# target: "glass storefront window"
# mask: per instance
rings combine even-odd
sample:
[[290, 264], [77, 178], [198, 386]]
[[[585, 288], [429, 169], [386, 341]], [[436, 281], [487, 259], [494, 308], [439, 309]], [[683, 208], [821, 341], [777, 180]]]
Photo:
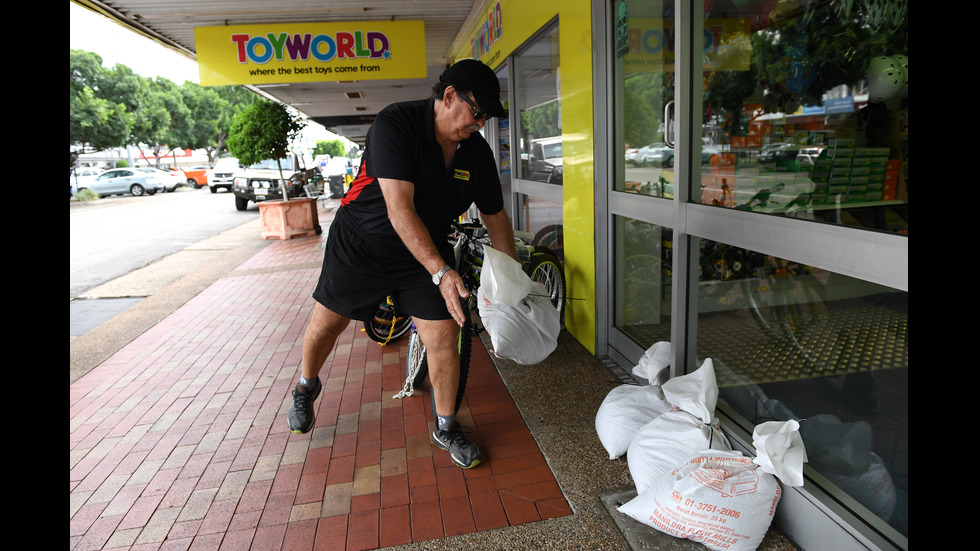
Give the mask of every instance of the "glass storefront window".
[[668, 134], [664, 119], [665, 106], [674, 99], [674, 76], [675, 34], [672, 3], [666, 5], [660, 1], [634, 3], [617, 2], [613, 36], [616, 42], [616, 52], [614, 56], [615, 100], [616, 108], [614, 159], [616, 170], [614, 190], [672, 199], [674, 182], [674, 147], [669, 144], [675, 135], [672, 129]]
[[517, 124], [521, 130], [511, 138], [511, 147], [520, 150], [520, 162], [512, 167], [519, 180], [515, 186], [517, 193], [516, 219], [518, 229], [532, 233], [532, 244], [547, 247], [563, 260], [563, 219], [561, 202], [563, 179], [563, 144], [561, 122], [561, 67], [559, 51], [559, 31], [556, 23], [533, 39], [512, 58], [514, 69], [514, 100], [519, 120], [510, 122], [512, 127]]
[[723, 243], [702, 240], [700, 248], [700, 273], [698, 291], [697, 357], [713, 359], [720, 391], [720, 409], [751, 432], [753, 425], [770, 420], [799, 419], [809, 459], [807, 470], [824, 478], [820, 485], [830, 488], [846, 506], [865, 509], [906, 537], [908, 533], [908, 293], [899, 291]]
[[558, 203], [547, 201], [531, 195], [521, 194], [519, 200], [518, 227], [532, 235], [531, 240], [532, 245], [548, 247], [559, 259], [563, 260], [563, 242], [562, 205]]
[[744, 2], [705, 4], [704, 37], [700, 190], [692, 190], [693, 202], [899, 233], [908, 232], [908, 3], [879, 1], [807, 3], [748, 0]]
[[517, 109], [520, 119], [521, 179], [557, 184], [563, 184], [563, 154], [561, 124], [559, 37], [558, 26], [554, 25], [552, 29], [536, 39], [515, 57], [516, 79], [515, 88]]
[[614, 262], [614, 312], [615, 326], [643, 347], [647, 348], [657, 341], [670, 341], [671, 283], [671, 247], [672, 233], [670, 229], [617, 215], [614, 219], [616, 248]]

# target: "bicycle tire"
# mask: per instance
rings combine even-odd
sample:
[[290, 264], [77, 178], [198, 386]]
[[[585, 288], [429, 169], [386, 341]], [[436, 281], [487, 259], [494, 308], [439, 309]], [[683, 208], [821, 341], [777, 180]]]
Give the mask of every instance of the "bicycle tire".
[[544, 284], [553, 305], [559, 312], [559, 320], [563, 324], [566, 299], [566, 282], [563, 268], [557, 256], [549, 252], [542, 252], [537, 249], [525, 270], [532, 280]]
[[541, 229], [536, 233], [532, 239], [531, 244], [536, 246], [548, 248], [555, 256], [561, 258], [563, 255], [563, 226], [559, 224], [552, 224]]
[[408, 316], [399, 316], [394, 309], [386, 307], [381, 307], [373, 319], [364, 323], [365, 332], [373, 341], [383, 344], [399, 339], [407, 333], [411, 327], [411, 318]]
[[[777, 340], [786, 342], [807, 362], [820, 369], [826, 368], [819, 359], [819, 355], [808, 347], [806, 330], [818, 316], [817, 307], [814, 301], [822, 302], [823, 298], [820, 288], [820, 284], [807, 274], [800, 274], [780, 281], [772, 277], [761, 279], [757, 277], [743, 280], [744, 292], [750, 313], [764, 333]], [[798, 282], [803, 297], [797, 297], [793, 291]]]

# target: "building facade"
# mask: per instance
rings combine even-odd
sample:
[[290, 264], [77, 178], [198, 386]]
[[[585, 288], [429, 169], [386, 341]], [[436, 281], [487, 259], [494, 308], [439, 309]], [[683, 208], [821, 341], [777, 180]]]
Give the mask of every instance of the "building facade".
[[654, 342], [671, 341], [673, 375], [694, 371], [706, 357], [714, 361], [721, 393], [718, 414], [733, 442], [748, 452], [752, 427], [767, 420], [799, 419], [809, 457], [805, 487], [784, 492], [775, 522], [807, 550], [837, 548], [908, 549], [908, 112], [907, 1], [822, 2], [761, 0], [723, 0], [694, 3], [653, 0], [575, 0], [528, 2], [489, 0], [477, 8], [453, 46], [451, 58], [479, 58], [498, 71], [511, 116], [486, 129], [496, 150], [515, 225], [561, 254], [567, 279], [566, 327], [594, 354], [631, 367]]

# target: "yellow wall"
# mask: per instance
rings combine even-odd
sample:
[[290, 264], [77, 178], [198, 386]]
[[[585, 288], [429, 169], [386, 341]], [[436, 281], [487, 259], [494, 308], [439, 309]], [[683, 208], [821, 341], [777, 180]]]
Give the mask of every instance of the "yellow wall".
[[[568, 298], [566, 313], [566, 327], [570, 333], [594, 354], [596, 349], [595, 225], [593, 112], [592, 41], [591, 3], [587, 0], [548, 0], [533, 2], [521, 0], [500, 0], [502, 19], [502, 31], [499, 38], [481, 59], [496, 69], [516, 48], [557, 15], [560, 33], [561, 72], [560, 76], [564, 163], [563, 190], [564, 255]], [[464, 28], [448, 57], [454, 61], [472, 57], [471, 40], [476, 32], [473, 28]], [[483, 1], [483, 13], [493, 10], [497, 1]], [[485, 18], [476, 18], [476, 24], [483, 24]]]

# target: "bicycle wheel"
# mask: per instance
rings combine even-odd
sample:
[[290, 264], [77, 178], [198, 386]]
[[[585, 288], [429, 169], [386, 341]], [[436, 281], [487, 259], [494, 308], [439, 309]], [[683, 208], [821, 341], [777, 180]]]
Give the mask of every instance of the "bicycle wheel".
[[538, 231], [534, 236], [531, 242], [534, 245], [548, 248], [557, 257], [561, 258], [563, 255], [563, 227], [559, 224], [553, 224], [545, 227]]
[[543, 283], [549, 295], [550, 300], [559, 313], [559, 319], [563, 324], [563, 319], [566, 296], [566, 285], [564, 273], [561, 263], [555, 255], [549, 252], [536, 252], [525, 270], [533, 281]]
[[[460, 364], [459, 379], [455, 404], [454, 413], [458, 413], [465, 391], [465, 387], [467, 382], [472, 344], [473, 327], [471, 322], [467, 321], [460, 329], [458, 341], [458, 347]], [[434, 392], [431, 392], [431, 407], [434, 418], [438, 416], [435, 401]]]
[[374, 341], [384, 345], [391, 341], [402, 337], [411, 327], [411, 318], [408, 316], [402, 316], [392, 307], [387, 304], [380, 307], [373, 319], [364, 323], [364, 328], [367, 335]]
[[754, 278], [743, 280], [744, 294], [751, 314], [764, 333], [777, 341], [785, 343], [795, 350], [808, 363], [820, 369], [826, 367], [812, 348], [808, 331], [819, 318], [819, 307], [823, 302], [821, 284], [808, 274], [776, 276], [770, 275], [758, 276]]

